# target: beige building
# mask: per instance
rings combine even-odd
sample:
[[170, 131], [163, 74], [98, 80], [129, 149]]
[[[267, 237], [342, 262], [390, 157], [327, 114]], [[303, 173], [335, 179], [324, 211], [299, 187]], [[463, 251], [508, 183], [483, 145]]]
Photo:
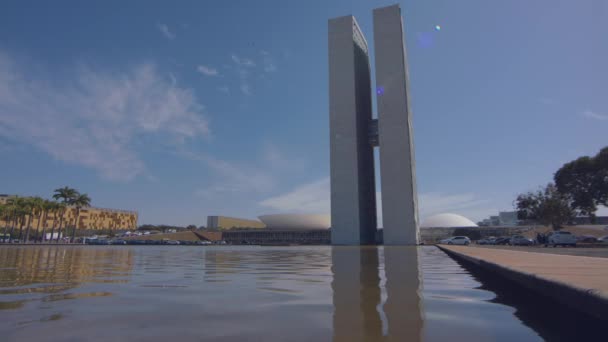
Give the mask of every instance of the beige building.
[[260, 221], [247, 219], [237, 218], [222, 216], [208, 216], [207, 221], [207, 228], [222, 229], [245, 228], [264, 228], [267, 226]]
[[[123, 230], [137, 229], [138, 213], [134, 211], [121, 210], [91, 207], [86, 208], [81, 208], [77, 224], [77, 229], [88, 230], [98, 230], [102, 229]], [[61, 213], [42, 213], [42, 215], [33, 217], [31, 223], [31, 229], [48, 229], [54, 226], [58, 227], [61, 220]], [[62, 227], [73, 227], [76, 217], [77, 211], [75, 207], [67, 207], [63, 217], [63, 222]], [[7, 200], [15, 196], [0, 195], [0, 204], [5, 204]], [[4, 227], [7, 225], [6, 218], [0, 216], [0, 227]], [[25, 224], [27, 224], [30, 218], [26, 216]]]

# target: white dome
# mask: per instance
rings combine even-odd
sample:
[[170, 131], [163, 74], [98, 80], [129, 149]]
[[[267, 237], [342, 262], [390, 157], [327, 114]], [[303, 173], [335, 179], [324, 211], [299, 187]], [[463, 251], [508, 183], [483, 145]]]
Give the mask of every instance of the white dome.
[[420, 226], [422, 228], [435, 228], [440, 227], [444, 228], [467, 227], [479, 227], [474, 222], [463, 216], [455, 214], [449, 213], [444, 213], [432, 216], [425, 219]]
[[300, 230], [323, 229], [329, 229], [331, 220], [330, 215], [322, 214], [318, 215], [314, 214], [274, 214], [272, 215], [262, 215], [257, 217], [266, 225], [266, 229], [272, 229], [279, 230], [283, 229], [288, 230]]

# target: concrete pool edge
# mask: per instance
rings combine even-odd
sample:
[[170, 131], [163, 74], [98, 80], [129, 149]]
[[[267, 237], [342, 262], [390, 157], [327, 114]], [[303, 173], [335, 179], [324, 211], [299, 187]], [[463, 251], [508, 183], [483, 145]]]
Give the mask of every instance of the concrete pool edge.
[[580, 287], [564, 282], [546, 278], [541, 275], [525, 272], [509, 266], [485, 260], [481, 258], [456, 251], [450, 246], [441, 246], [437, 245], [437, 247], [451, 257], [457, 260], [473, 266], [478, 267], [495, 275], [509, 280], [533, 292], [565, 305], [571, 309], [585, 313], [603, 321], [608, 321], [608, 298], [594, 289]]

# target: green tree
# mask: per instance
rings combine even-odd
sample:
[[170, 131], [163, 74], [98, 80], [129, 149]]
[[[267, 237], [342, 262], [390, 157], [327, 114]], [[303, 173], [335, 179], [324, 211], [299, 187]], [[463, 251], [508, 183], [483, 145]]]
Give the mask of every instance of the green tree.
[[604, 147], [596, 156], [592, 157], [584, 156], [563, 165], [554, 175], [554, 180], [558, 191], [570, 199], [572, 208], [576, 209], [581, 214], [588, 215], [594, 223], [598, 205], [608, 205], [608, 147]]
[[53, 213], [54, 207], [55, 202], [47, 200], [43, 200], [42, 207], [42, 211], [43, 215], [42, 220], [43, 224], [42, 233], [42, 237], [40, 240], [41, 243], [43, 243], [45, 239], [46, 235], [47, 221], [49, 213]]
[[12, 208], [10, 205], [6, 204], [0, 204], [0, 219], [2, 219], [5, 223], [3, 231], [2, 242], [6, 242], [6, 236], [8, 229], [10, 225], [10, 221], [12, 217]]
[[535, 192], [530, 192], [519, 195], [515, 202], [515, 206], [518, 212], [518, 218], [524, 220], [533, 220], [544, 225], [549, 225], [555, 230], [561, 229], [563, 225], [567, 223], [574, 217], [576, 212], [571, 206], [570, 200], [564, 195], [559, 192], [554, 184], [549, 183], [546, 187]]
[[64, 213], [66, 209], [66, 205], [64, 203], [52, 202], [52, 206], [51, 211], [53, 214], [53, 223], [51, 233], [51, 237], [50, 241], [53, 242], [54, 235], [57, 222], [57, 215], [60, 215], [60, 220], [58, 229], [58, 233], [57, 242], [59, 241], [59, 238], [61, 230], [61, 223], [63, 216]]
[[18, 239], [22, 239], [23, 227], [25, 225], [26, 217], [29, 212], [28, 203], [28, 199], [23, 197], [15, 197], [10, 199], [9, 198], [9, 203], [13, 206], [14, 214], [14, 218], [10, 233], [11, 238], [13, 238], [13, 234], [16, 227], [19, 227], [19, 232]]
[[78, 223], [80, 212], [83, 207], [89, 207], [91, 202], [91, 201], [90, 197], [86, 194], [82, 194], [78, 193], [77, 194], [74, 198], [73, 197], [69, 203], [69, 204], [76, 208], [76, 212], [74, 224], [73, 228], [70, 242], [74, 242], [75, 237], [75, 233], [78, 228]]
[[38, 220], [36, 231], [38, 231], [40, 227], [40, 221], [43, 209], [44, 200], [39, 197], [32, 197], [28, 199], [29, 210], [30, 210], [27, 228], [24, 241], [25, 243], [29, 242], [30, 230], [33, 218], [37, 216]]
[[[58, 230], [61, 233], [61, 229], [66, 211], [67, 211], [67, 207], [74, 198], [78, 195], [78, 191], [72, 188], [66, 187], [55, 189], [54, 191], [53, 198], [59, 201], [65, 205], [60, 212], [61, 215]], [[58, 233], [57, 244], [59, 241], [59, 235]], [[67, 229], [67, 224], [66, 227]]]

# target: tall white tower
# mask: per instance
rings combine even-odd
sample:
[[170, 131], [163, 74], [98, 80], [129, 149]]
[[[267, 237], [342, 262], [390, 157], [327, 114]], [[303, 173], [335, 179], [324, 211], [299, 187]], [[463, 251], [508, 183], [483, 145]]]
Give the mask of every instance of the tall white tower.
[[376, 84], [380, 165], [384, 245], [412, 245], [419, 243], [418, 212], [412, 118], [410, 104], [407, 58], [404, 42], [401, 11], [398, 5], [373, 10]]
[[373, 147], [379, 145], [380, 155], [383, 224], [384, 228], [384, 245], [416, 245], [419, 241], [415, 164], [408, 86], [407, 63], [404, 45], [401, 13], [398, 5], [374, 9], [374, 35], [378, 120], [372, 119], [371, 88], [371, 75], [367, 43], [354, 17], [348, 16], [329, 20], [329, 87], [331, 192], [332, 244], [362, 245], [374, 243], [377, 222], [376, 213]]

